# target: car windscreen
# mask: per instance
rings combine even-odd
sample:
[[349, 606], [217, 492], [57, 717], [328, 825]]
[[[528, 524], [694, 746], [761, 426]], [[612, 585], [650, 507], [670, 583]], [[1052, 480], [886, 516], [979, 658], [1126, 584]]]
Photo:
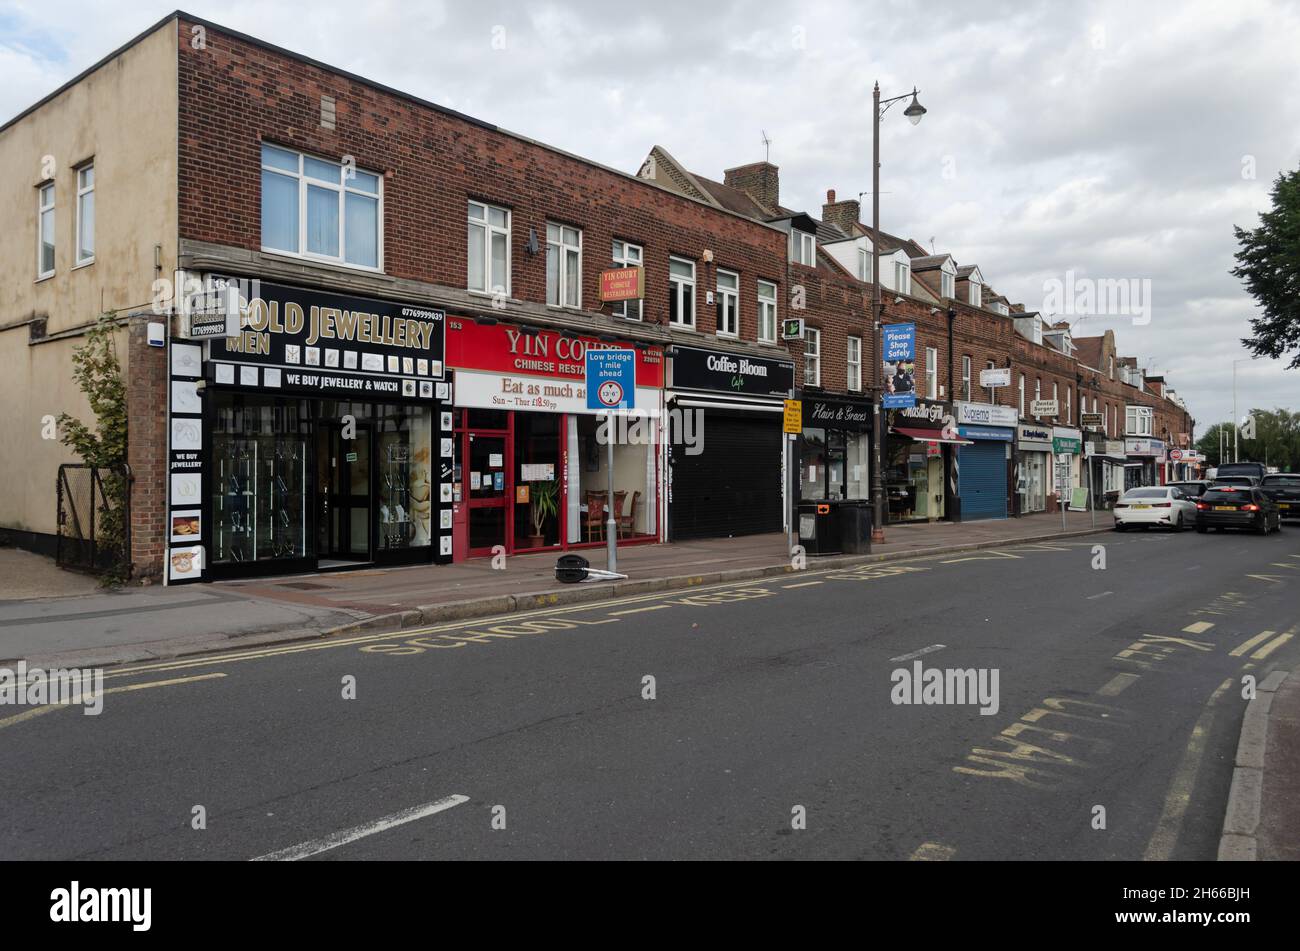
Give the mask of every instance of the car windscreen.
[[1199, 483], [1170, 483], [1169, 486], [1180, 490], [1187, 495], [1198, 495], [1205, 491], [1205, 486]]
[[1243, 491], [1236, 491], [1210, 488], [1200, 497], [1200, 501], [1207, 502], [1218, 502], [1247, 503], [1252, 501], [1252, 493]]
[[1263, 474], [1263, 465], [1252, 463], [1244, 463], [1242, 464], [1232, 463], [1219, 466], [1215, 476], [1240, 475], [1258, 477]]
[[1123, 500], [1139, 499], [1166, 499], [1167, 489], [1163, 488], [1148, 488], [1146, 489], [1135, 489], [1125, 492], [1123, 496]]
[[1266, 476], [1262, 482], [1263, 487], [1271, 487], [1300, 488], [1300, 475], [1288, 475], [1276, 475]]
[[1216, 483], [1220, 484], [1238, 486], [1249, 486], [1254, 484], [1252, 479], [1245, 477], [1226, 477], [1215, 479]]

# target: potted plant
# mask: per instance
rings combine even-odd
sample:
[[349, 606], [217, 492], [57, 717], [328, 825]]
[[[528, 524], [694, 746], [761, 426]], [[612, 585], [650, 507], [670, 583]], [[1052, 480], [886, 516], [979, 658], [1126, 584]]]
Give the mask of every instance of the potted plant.
[[529, 538], [530, 547], [540, 547], [544, 545], [543, 527], [546, 519], [557, 514], [558, 510], [559, 488], [558, 480], [548, 482], [532, 483], [530, 489], [530, 511], [534, 532]]

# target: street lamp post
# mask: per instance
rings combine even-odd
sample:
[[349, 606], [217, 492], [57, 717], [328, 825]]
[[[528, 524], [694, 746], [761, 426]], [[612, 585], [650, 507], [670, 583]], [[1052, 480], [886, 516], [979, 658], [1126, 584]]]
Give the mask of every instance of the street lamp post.
[[1239, 442], [1238, 437], [1241, 425], [1241, 421], [1238, 415], [1237, 390], [1237, 365], [1258, 359], [1257, 355], [1237, 360], [1232, 362], [1233, 382], [1233, 462], [1239, 462]]
[[[884, 541], [884, 509], [882, 459], [883, 427], [884, 416], [882, 412], [883, 394], [881, 336], [883, 317], [880, 277], [879, 186], [879, 136], [881, 119], [890, 106], [908, 95], [881, 100], [879, 83], [875, 82], [873, 96], [872, 253], [874, 362], [875, 396], [873, 403], [873, 454], [871, 495], [873, 512], [872, 541], [877, 544]], [[915, 126], [927, 110], [917, 101], [917, 90], [915, 86], [911, 95], [912, 101], [903, 112]]]

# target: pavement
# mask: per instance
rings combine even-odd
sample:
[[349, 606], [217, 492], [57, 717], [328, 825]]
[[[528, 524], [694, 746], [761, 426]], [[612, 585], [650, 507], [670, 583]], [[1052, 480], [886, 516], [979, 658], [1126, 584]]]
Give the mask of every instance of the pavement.
[[[1218, 852], [1247, 702], [1240, 694], [1243, 675], [1264, 682], [1300, 665], [1300, 530], [1267, 536], [1142, 533], [1014, 542], [877, 563], [812, 565], [805, 571], [515, 610], [499, 614], [119, 666], [106, 671], [101, 714], [53, 705], [0, 714], [0, 859], [638, 859], [1213, 860]], [[964, 671], [993, 689], [987, 698], [898, 690], [919, 663], [925, 671]]]
[[1256, 696], [1248, 702], [1237, 746], [1233, 775], [1218, 856], [1221, 861], [1300, 861], [1300, 674], [1277, 669], [1259, 683]]
[[[665, 590], [794, 571], [782, 533], [695, 542], [627, 545], [618, 554], [618, 569], [629, 576], [628, 582], [566, 585], [554, 580], [557, 551], [510, 557], [497, 569], [487, 557], [449, 565], [341, 571], [177, 587], [133, 587], [68, 596], [0, 599], [0, 663], [22, 660], [41, 666], [99, 666], [178, 656], [252, 645], [403, 627], [559, 604], [613, 598], [649, 590]], [[966, 523], [922, 523], [887, 527], [886, 540], [868, 555], [807, 559], [810, 565], [852, 564], [992, 546], [1062, 535], [1060, 514]], [[59, 570], [46, 558], [46, 590], [55, 596], [68, 584], [87, 580]], [[1087, 513], [1068, 513], [1066, 534], [1093, 531], [1093, 517]], [[605, 566], [604, 548], [582, 550], [595, 568]], [[1096, 525], [1109, 528], [1109, 515], [1096, 513]]]

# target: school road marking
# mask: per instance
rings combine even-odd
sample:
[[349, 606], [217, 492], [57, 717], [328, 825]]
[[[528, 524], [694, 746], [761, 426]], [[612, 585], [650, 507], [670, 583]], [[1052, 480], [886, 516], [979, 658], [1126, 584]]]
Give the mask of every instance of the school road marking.
[[314, 840], [257, 857], [250, 861], [296, 861], [325, 852], [361, 839], [446, 810], [469, 801], [469, 797], [457, 794], [427, 804], [415, 807]]

